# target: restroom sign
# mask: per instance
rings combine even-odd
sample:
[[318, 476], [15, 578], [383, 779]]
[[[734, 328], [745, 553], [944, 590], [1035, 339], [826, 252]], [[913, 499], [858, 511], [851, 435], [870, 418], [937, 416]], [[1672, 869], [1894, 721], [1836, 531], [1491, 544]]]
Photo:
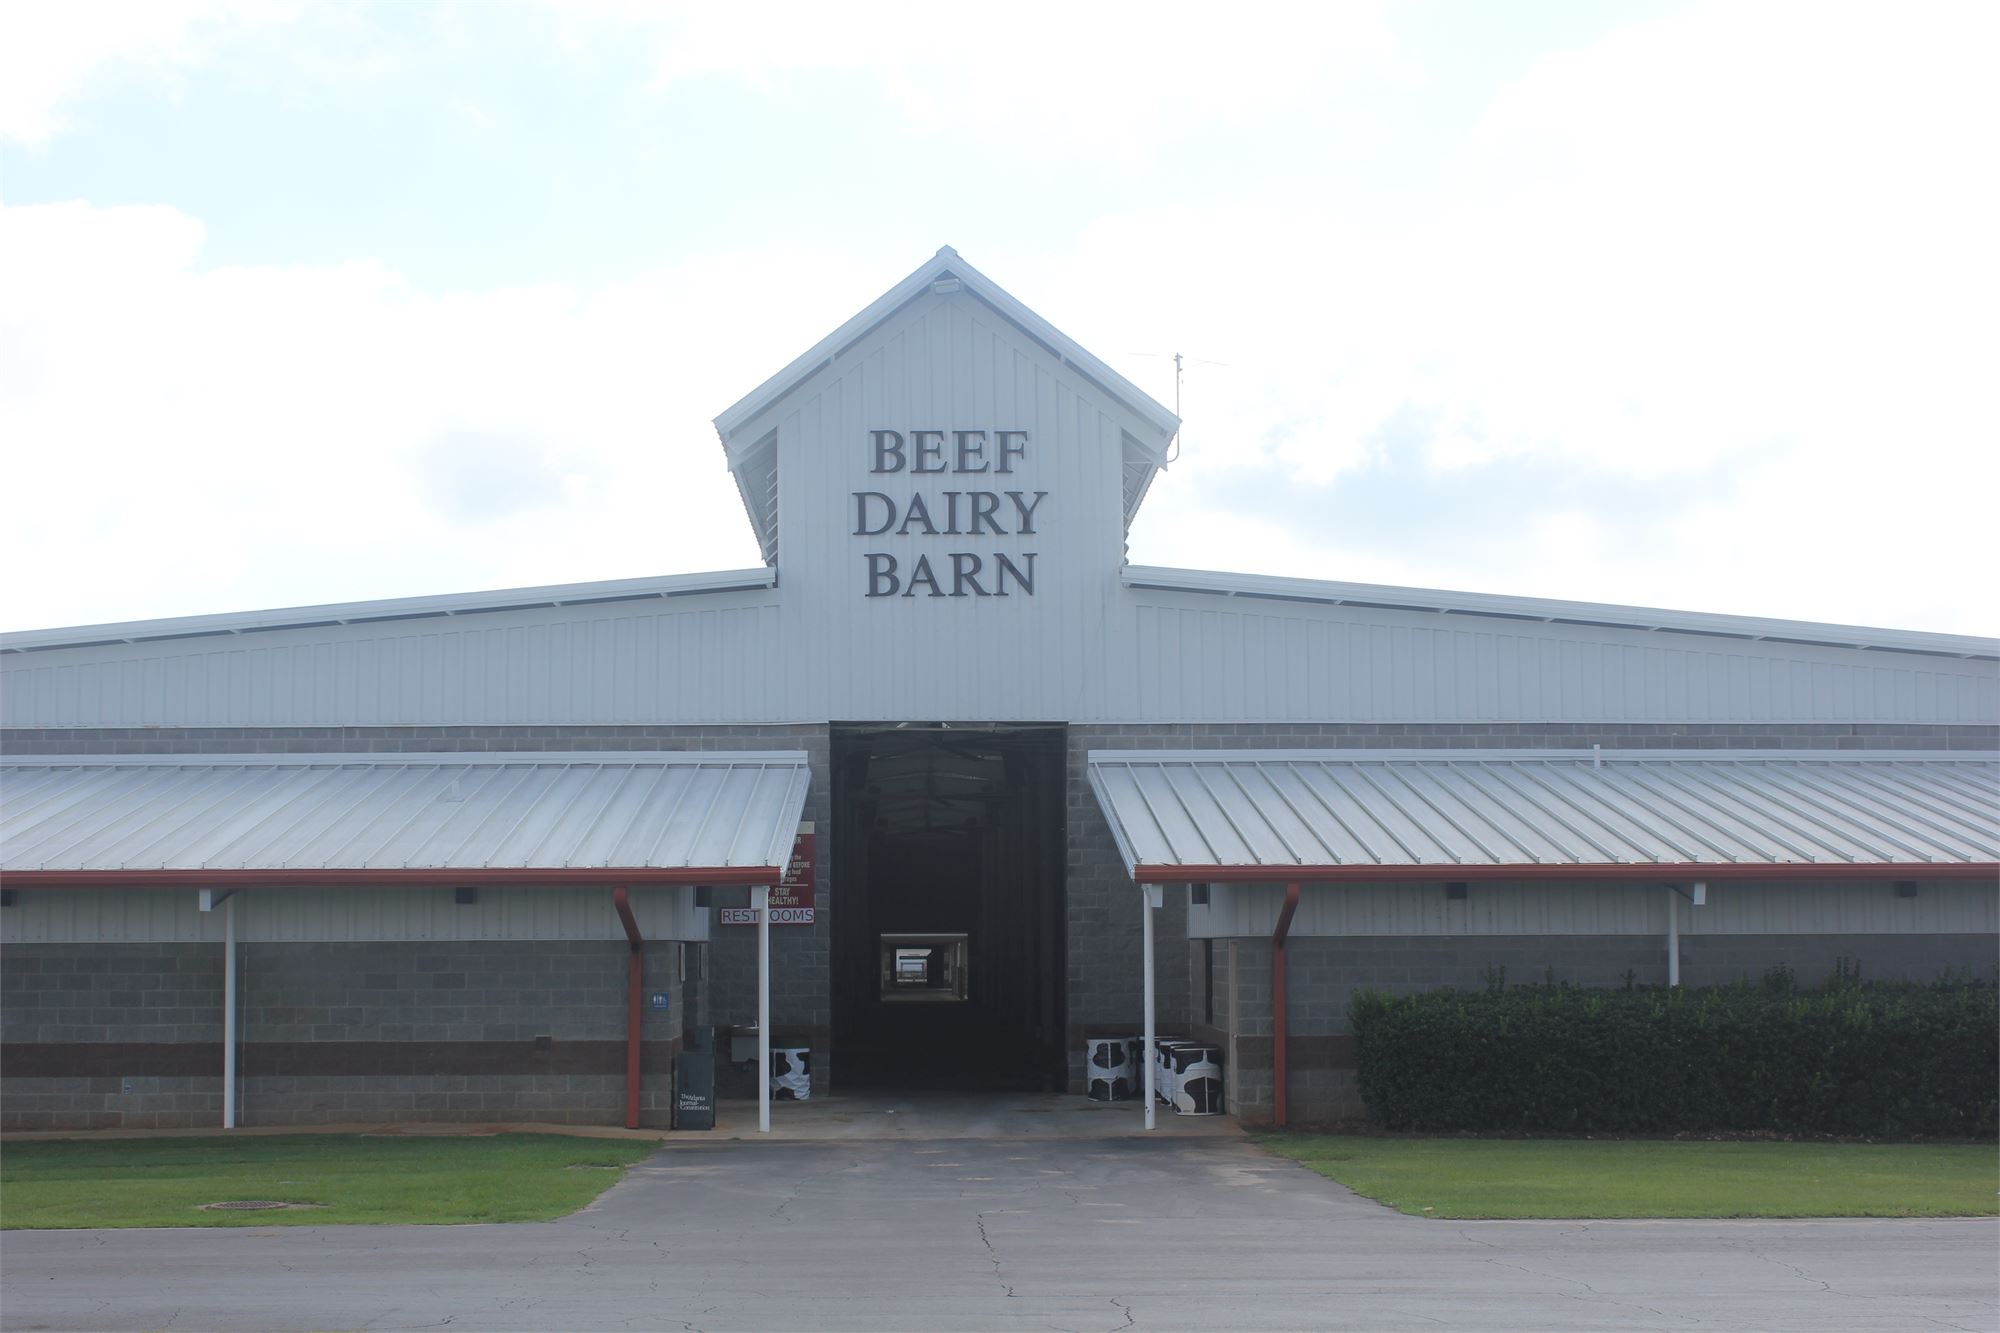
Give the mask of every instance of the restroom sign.
[[[813, 907], [797, 908], [784, 908], [772, 907], [770, 911], [772, 925], [793, 924], [813, 924], [816, 918], [816, 911]], [[725, 925], [755, 925], [757, 917], [756, 909], [751, 907], [726, 907], [718, 910], [718, 923]]]
[[[769, 891], [770, 924], [813, 924], [816, 919], [815, 892], [816, 837], [813, 822], [807, 821], [800, 824], [781, 882]], [[726, 907], [718, 909], [718, 923], [725, 925], [752, 925], [756, 923], [756, 910], [750, 907]]]

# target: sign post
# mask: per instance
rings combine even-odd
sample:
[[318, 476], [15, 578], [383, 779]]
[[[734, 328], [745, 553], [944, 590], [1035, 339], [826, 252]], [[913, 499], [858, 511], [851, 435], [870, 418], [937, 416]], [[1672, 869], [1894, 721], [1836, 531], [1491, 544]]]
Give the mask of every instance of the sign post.
[[768, 904], [770, 889], [764, 885], [752, 888], [752, 911], [758, 919], [758, 962], [759, 1132], [768, 1133], [770, 1129], [770, 962]]

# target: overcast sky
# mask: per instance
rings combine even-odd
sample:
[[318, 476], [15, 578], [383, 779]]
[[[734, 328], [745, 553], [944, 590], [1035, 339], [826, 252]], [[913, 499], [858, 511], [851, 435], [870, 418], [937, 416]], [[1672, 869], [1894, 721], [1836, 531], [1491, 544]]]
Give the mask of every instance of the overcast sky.
[[0, 431], [8, 543], [0, 627], [19, 628], [753, 566], [759, 559], [708, 420], [946, 244], [1171, 407], [1173, 352], [1187, 355], [1182, 459], [1158, 481], [1130, 537], [1134, 562], [1993, 634], [2000, 457], [1996, 5], [1578, 3], [829, 5], [109, 3], [12, 0], [0, 9]]

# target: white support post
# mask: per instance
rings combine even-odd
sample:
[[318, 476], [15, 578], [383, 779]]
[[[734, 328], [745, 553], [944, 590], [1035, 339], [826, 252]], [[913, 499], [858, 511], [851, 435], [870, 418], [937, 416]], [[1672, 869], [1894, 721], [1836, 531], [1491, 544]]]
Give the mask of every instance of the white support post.
[[1679, 904], [1681, 891], [1676, 886], [1669, 886], [1667, 899], [1668, 905], [1668, 985], [1677, 988], [1680, 984], [1680, 937]]
[[225, 957], [224, 961], [223, 1036], [223, 1127], [228, 1130], [237, 1127], [237, 949], [235, 925], [236, 899], [232, 896], [222, 902]]
[[1154, 927], [1154, 909], [1161, 901], [1162, 891], [1158, 885], [1141, 885], [1142, 902], [1144, 1042], [1141, 1056], [1144, 1075], [1144, 1125], [1148, 1131], [1156, 1128], [1156, 1050]]
[[758, 936], [758, 997], [759, 1101], [758, 1106], [759, 1132], [768, 1133], [770, 1129], [771, 1075], [769, 886], [757, 886], [752, 889], [752, 905], [756, 913]]

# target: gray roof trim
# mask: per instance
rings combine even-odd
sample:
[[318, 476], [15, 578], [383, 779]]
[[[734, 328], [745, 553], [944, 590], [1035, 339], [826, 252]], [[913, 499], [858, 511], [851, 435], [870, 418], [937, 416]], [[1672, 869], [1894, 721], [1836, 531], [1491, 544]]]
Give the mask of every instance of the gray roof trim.
[[851, 346], [940, 279], [957, 277], [968, 291], [1101, 389], [1171, 436], [1180, 420], [1169, 410], [1023, 304], [957, 254], [951, 246], [945, 246], [894, 287], [714, 419], [714, 424], [726, 448], [743, 425], [812, 375], [844, 354]]
[[1136, 589], [1173, 591], [1562, 624], [1973, 659], [2000, 660], [2000, 640], [1983, 637], [1513, 596], [1329, 581], [1279, 576], [1127, 565], [1122, 574], [1124, 585]]
[[340, 625], [443, 618], [530, 609], [644, 601], [710, 593], [768, 589], [777, 586], [777, 571], [768, 568], [591, 582], [158, 619], [0, 633], [0, 654], [266, 632]]
[[1337, 871], [1347, 877], [1432, 870], [1440, 880], [1491, 871], [1558, 874], [1594, 868], [1630, 873], [1708, 865], [1751, 874], [1765, 867], [1845, 872], [1894, 867], [1899, 872], [1971, 873], [2000, 864], [2000, 754], [1954, 752], [1342, 750], [1090, 751], [1086, 771], [1129, 874], [1138, 869], [1268, 873]]

